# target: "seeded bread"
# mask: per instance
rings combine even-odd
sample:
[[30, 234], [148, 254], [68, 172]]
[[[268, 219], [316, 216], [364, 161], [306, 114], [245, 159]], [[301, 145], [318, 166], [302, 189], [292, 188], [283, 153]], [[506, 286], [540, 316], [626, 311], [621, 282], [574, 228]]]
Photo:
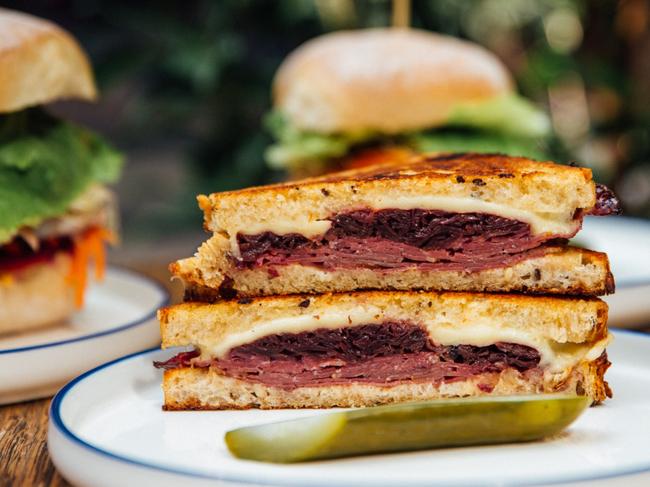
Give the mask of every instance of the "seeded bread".
[[360, 208], [393, 207], [392, 203], [400, 198], [436, 197], [452, 198], [456, 205], [482, 204], [484, 208], [499, 208], [564, 227], [576, 229], [575, 214], [593, 208], [596, 202], [595, 184], [590, 169], [565, 166], [518, 157], [490, 154], [448, 154], [414, 157], [409, 163], [385, 164], [336, 173], [320, 177], [293, 182], [198, 196], [199, 205], [204, 212], [206, 229], [232, 239], [238, 232], [251, 233], [263, 228], [272, 231], [280, 224], [285, 228], [325, 221], [333, 215]]
[[236, 337], [253, 334], [257, 337], [289, 330], [284, 324], [276, 324], [291, 319], [298, 319], [300, 331], [326, 327], [338, 327], [381, 322], [408, 320], [422, 324], [431, 331], [440, 327], [456, 330], [472, 330], [477, 324], [496, 329], [508, 329], [561, 343], [580, 343], [600, 340], [607, 336], [607, 305], [599, 298], [581, 298], [495, 294], [436, 292], [391, 292], [369, 291], [311, 296], [281, 296], [225, 301], [212, 304], [188, 302], [164, 308], [158, 311], [163, 347], [195, 345], [206, 352], [215, 349]]
[[194, 257], [180, 260], [170, 265], [171, 274], [184, 281], [188, 300], [213, 301], [224, 298], [310, 293], [343, 292], [365, 289], [396, 290], [419, 290], [493, 292], [520, 292], [553, 294], [598, 295], [614, 293], [614, 281], [606, 254], [573, 247], [552, 246], [548, 248], [544, 255], [528, 258], [507, 267], [501, 267], [472, 272], [423, 269], [416, 266], [386, 270], [365, 268], [345, 269], [326, 269], [313, 266], [294, 264], [273, 267], [272, 271], [267, 266], [252, 269], [238, 268], [228, 256], [231, 243], [218, 233], [205, 242]]

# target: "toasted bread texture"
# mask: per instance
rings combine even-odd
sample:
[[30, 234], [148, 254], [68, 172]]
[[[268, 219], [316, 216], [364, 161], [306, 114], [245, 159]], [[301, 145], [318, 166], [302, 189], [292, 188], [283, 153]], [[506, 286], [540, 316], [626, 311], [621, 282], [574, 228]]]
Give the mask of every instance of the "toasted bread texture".
[[420, 268], [416, 266], [386, 270], [367, 268], [343, 269], [328, 269], [298, 264], [274, 266], [272, 270], [264, 266], [251, 269], [239, 268], [228, 255], [230, 250], [230, 241], [217, 233], [202, 245], [195, 256], [172, 263], [170, 269], [173, 275], [183, 280], [186, 288], [186, 297], [190, 300], [213, 301], [226, 297], [249, 297], [273, 295], [354, 291], [364, 289], [395, 290], [417, 290], [495, 292], [521, 292], [555, 294], [598, 295], [611, 294], [614, 290], [614, 281], [606, 254], [573, 247], [549, 247], [544, 255], [527, 258], [512, 265], [472, 272]]
[[447, 121], [457, 104], [481, 102], [512, 92], [513, 86], [510, 74], [496, 56], [478, 45], [450, 37], [415, 29], [365, 29], [331, 33], [306, 42], [289, 56], [277, 72], [273, 87], [274, 105], [289, 117], [293, 125], [301, 129], [324, 133], [366, 131], [389, 133], [414, 130], [440, 125]]
[[479, 324], [482, 333], [489, 332], [490, 336], [509, 337], [498, 341], [512, 341], [507, 338], [516, 337], [519, 344], [524, 337], [532, 341], [550, 340], [559, 344], [575, 343], [579, 344], [596, 342], [607, 337], [607, 304], [596, 298], [579, 298], [498, 294], [438, 292], [395, 292], [368, 291], [314, 296], [281, 296], [225, 301], [212, 304], [188, 302], [161, 309], [158, 314], [160, 322], [163, 347], [195, 345], [208, 357], [220, 353], [226, 353], [231, 348], [264, 336], [278, 333], [308, 331], [325, 327], [331, 328], [405, 320], [424, 325], [437, 343], [438, 331], [458, 334], [476, 341]]
[[0, 333], [19, 332], [48, 325], [65, 320], [71, 315], [75, 308], [73, 290], [68, 281], [72, 263], [69, 255], [65, 253], [58, 253], [52, 261], [30, 265], [22, 271], [0, 274]]
[[385, 164], [331, 174], [326, 176], [288, 183], [265, 186], [198, 197], [199, 205], [204, 212], [206, 229], [232, 239], [240, 232], [251, 234], [268, 230], [282, 233], [301, 232], [301, 228], [328, 228], [324, 225], [334, 215], [357, 209], [416, 208], [489, 213], [521, 220], [530, 223], [535, 234], [560, 233], [573, 234], [579, 227], [580, 221], [574, 217], [583, 210], [590, 210], [596, 204], [596, 190], [590, 169], [565, 166], [523, 158], [492, 154], [472, 154], [423, 155], [414, 157], [409, 163]]
[[16, 111], [28, 107], [51, 102], [59, 99], [74, 98], [89, 100], [95, 99], [97, 94], [91, 67], [88, 58], [74, 38], [70, 34], [51, 22], [27, 14], [0, 8], [0, 113]]
[[[498, 374], [482, 374], [466, 380], [440, 383], [405, 383], [388, 386], [361, 384], [340, 385], [321, 387], [304, 387], [287, 390], [223, 376], [215, 370], [207, 368], [182, 368], [165, 371], [163, 383], [164, 399], [164, 410], [192, 410], [304, 408], [361, 407], [408, 401], [487, 395], [506, 395], [557, 392], [576, 393], [590, 397], [594, 403], [599, 403], [612, 395], [604, 376], [609, 364], [605, 353], [595, 360], [583, 361], [563, 374], [548, 376], [538, 373], [521, 373], [513, 369], [507, 369]], [[489, 393], [481, 384], [490, 384], [493, 388]]]

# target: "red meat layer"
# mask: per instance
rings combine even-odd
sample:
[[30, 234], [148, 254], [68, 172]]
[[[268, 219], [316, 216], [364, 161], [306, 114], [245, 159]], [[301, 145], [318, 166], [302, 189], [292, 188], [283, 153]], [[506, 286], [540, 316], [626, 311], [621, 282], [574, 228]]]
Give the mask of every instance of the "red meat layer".
[[226, 357], [208, 361], [198, 361], [199, 352], [184, 352], [164, 362], [155, 362], [156, 367], [167, 369], [183, 367], [214, 367], [227, 376], [290, 390], [299, 387], [321, 386], [356, 383], [379, 384], [385, 385], [407, 382], [446, 382], [467, 379], [480, 374], [497, 373], [509, 367], [524, 372], [537, 368], [540, 358], [538, 351], [533, 348], [513, 343], [498, 343], [481, 347], [469, 345], [442, 346], [432, 343], [423, 327], [405, 322], [392, 322], [333, 329], [322, 329], [294, 334], [274, 334], [232, 349]]

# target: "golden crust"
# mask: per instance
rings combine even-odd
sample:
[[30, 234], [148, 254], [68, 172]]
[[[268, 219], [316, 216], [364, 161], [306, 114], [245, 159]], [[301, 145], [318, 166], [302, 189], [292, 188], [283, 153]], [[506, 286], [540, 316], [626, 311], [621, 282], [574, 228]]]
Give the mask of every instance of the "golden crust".
[[395, 133], [437, 126], [446, 122], [454, 108], [459, 104], [485, 101], [512, 92], [513, 85], [509, 72], [495, 55], [476, 44], [450, 37], [416, 29], [365, 29], [352, 31], [340, 31], [317, 37], [305, 43], [289, 55], [276, 74], [273, 90], [275, 108], [286, 114], [293, 125], [301, 129], [326, 133], [335, 132], [376, 131], [386, 133]]
[[17, 111], [27, 107], [51, 102], [59, 99], [74, 98], [94, 100], [97, 94], [91, 67], [87, 57], [75, 39], [68, 33], [51, 22], [22, 13], [0, 8], [0, 113]]
[[593, 362], [583, 362], [559, 375], [546, 377], [542, 374], [520, 373], [512, 369], [507, 369], [499, 374], [484, 374], [467, 380], [440, 384], [422, 383], [405, 383], [389, 386], [358, 384], [297, 388], [290, 391], [223, 376], [213, 369], [201, 368], [183, 368], [164, 371], [163, 385], [165, 410], [196, 410], [306, 408], [361, 407], [408, 401], [486, 395], [490, 395], [478, 384], [489, 383], [495, 386], [490, 394], [497, 395], [561, 392], [569, 392], [590, 397], [594, 405], [613, 395], [603, 376], [609, 365], [605, 352]]
[[230, 236], [242, 229], [271, 224], [278, 221], [298, 222], [326, 220], [334, 214], [360, 208], [374, 208], [378, 200], [389, 200], [406, 196], [412, 198], [432, 196], [466, 200], [499, 205], [564, 224], [573, 222], [576, 211], [592, 209], [596, 202], [596, 192], [591, 170], [505, 155], [468, 153], [464, 154], [424, 155], [415, 156], [410, 162], [388, 163], [291, 182], [199, 196], [198, 203], [204, 213], [206, 230]]
[[[360, 190], [364, 184], [380, 181], [424, 179], [429, 181], [440, 180], [457, 184], [467, 183], [471, 185], [476, 177], [495, 181], [525, 178], [530, 179], [542, 175], [551, 175], [560, 180], [566, 177], [576, 178], [586, 183], [592, 182], [592, 172], [590, 168], [560, 165], [550, 161], [543, 162], [523, 157], [510, 156], [502, 154], [459, 153], [415, 155], [409, 162], [385, 163], [332, 173], [326, 175], [288, 182], [212, 194], [209, 199], [225, 198], [240, 195], [249, 195], [262, 192], [288, 192], [297, 188], [303, 189], [313, 186], [319, 186], [325, 189], [332, 189], [332, 184], [355, 183], [355, 189]], [[466, 180], [461, 182], [459, 178]]]

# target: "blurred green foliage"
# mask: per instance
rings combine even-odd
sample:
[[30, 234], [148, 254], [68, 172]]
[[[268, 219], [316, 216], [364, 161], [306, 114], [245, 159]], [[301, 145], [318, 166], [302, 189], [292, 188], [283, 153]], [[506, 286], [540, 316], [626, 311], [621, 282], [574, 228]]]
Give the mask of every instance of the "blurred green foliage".
[[[331, 30], [389, 25], [391, 4], [388, 0], [189, 0], [184, 2], [162, 1], [38, 0], [27, 3], [15, 2], [13, 6], [55, 20], [74, 32], [91, 53], [102, 88], [111, 103], [120, 105], [118, 122], [110, 134], [125, 149], [181, 142], [186, 159], [196, 170], [187, 192], [224, 190], [264, 182], [281, 176], [268, 170], [261, 157], [271, 138], [261, 129], [263, 116], [271, 107], [270, 88], [274, 72], [285, 56], [305, 40]], [[600, 179], [614, 185], [632, 213], [650, 214], [650, 22], [648, 1], [632, 0], [412, 0], [412, 25], [473, 40], [496, 52], [512, 70], [523, 94], [550, 110], [557, 135], [558, 157], [590, 163]]]

